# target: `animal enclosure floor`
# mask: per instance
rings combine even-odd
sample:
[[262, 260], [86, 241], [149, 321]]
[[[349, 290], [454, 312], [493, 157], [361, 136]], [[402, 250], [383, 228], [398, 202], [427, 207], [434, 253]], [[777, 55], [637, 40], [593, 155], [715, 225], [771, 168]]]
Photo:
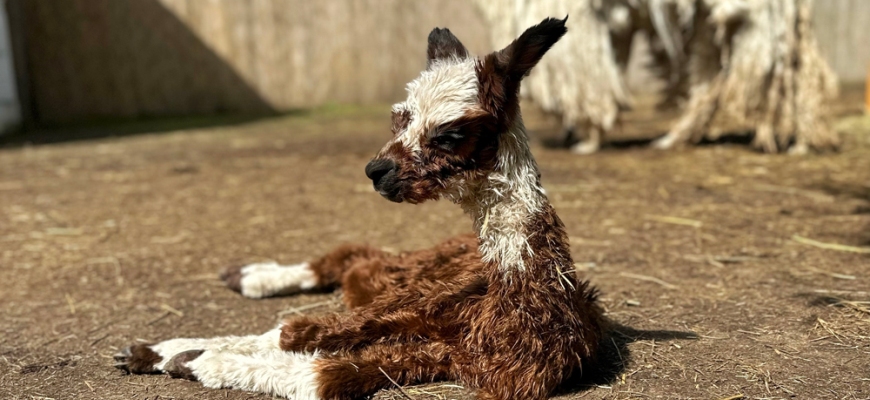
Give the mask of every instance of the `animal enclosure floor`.
[[[262, 333], [284, 317], [340, 311], [338, 294], [310, 294], [256, 301], [245, 299], [223, 287], [217, 272], [230, 265], [268, 259], [290, 263], [314, 257], [343, 242], [365, 242], [395, 250], [421, 248], [470, 229], [470, 222], [453, 203], [441, 202], [416, 206], [390, 203], [373, 192], [362, 168], [389, 137], [387, 109], [315, 113], [234, 126], [53, 145], [0, 150], [0, 399], [266, 399], [270, 397], [229, 390], [213, 390], [163, 376], [129, 376], [113, 368], [112, 353], [137, 340]], [[537, 145], [533, 148], [542, 170], [544, 186], [569, 231], [578, 272], [598, 287], [609, 318], [618, 324], [601, 364], [562, 389], [557, 399], [715, 399], [733, 398], [870, 399], [870, 216], [870, 119], [852, 116], [838, 122], [845, 142], [841, 153], [803, 156], [763, 155], [735, 143], [662, 152], [640, 147], [610, 149], [585, 157]], [[471, 393], [450, 382], [379, 392], [377, 399], [471, 399]], [[556, 133], [530, 119], [539, 139]]]

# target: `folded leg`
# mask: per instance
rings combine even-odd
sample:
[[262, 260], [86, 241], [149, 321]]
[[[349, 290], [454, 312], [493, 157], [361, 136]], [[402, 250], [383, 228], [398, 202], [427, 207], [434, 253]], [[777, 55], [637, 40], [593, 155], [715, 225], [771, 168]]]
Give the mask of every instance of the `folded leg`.
[[389, 257], [387, 253], [371, 247], [356, 245], [345, 245], [314, 261], [291, 265], [280, 265], [276, 263], [259, 263], [229, 268], [220, 276], [232, 290], [236, 291], [249, 298], [261, 298], [291, 294], [314, 289], [330, 289], [338, 286], [344, 273], [359, 262], [373, 259]]
[[315, 261], [292, 265], [281, 265], [274, 263], [262, 263], [230, 268], [220, 276], [230, 288], [249, 298], [260, 298], [291, 294], [307, 290], [324, 290], [342, 286], [344, 290], [344, 301], [350, 309], [371, 303], [377, 296], [407, 282], [417, 280], [445, 282], [465, 273], [467, 268], [455, 268], [459, 266], [467, 266], [469, 257], [480, 259], [477, 250], [477, 237], [469, 235], [463, 235], [448, 240], [433, 248], [395, 255], [368, 246], [356, 245], [343, 245]]
[[411, 343], [388, 345], [374, 345], [355, 352], [325, 357], [314, 362], [318, 385], [318, 392], [321, 399], [348, 400], [366, 398], [382, 389], [394, 386], [394, 382], [402, 386], [436, 381], [456, 379], [455, 360], [465, 358], [452, 347], [436, 341], [427, 343]]
[[290, 351], [311, 351], [315, 349], [330, 352], [356, 350], [376, 343], [391, 344], [418, 341], [436, 341], [456, 335], [464, 321], [459, 312], [479, 300], [489, 289], [484, 277], [476, 276], [438, 285], [437, 294], [401, 287], [396, 288], [388, 298], [383, 297], [348, 314], [297, 317], [286, 320], [282, 328], [280, 343], [282, 349]]
[[438, 334], [439, 328], [421, 318], [419, 314], [411, 311], [399, 311], [378, 317], [354, 315], [332, 315], [313, 317], [304, 317], [288, 320], [282, 328], [280, 343], [281, 348], [288, 351], [308, 351], [321, 350], [329, 352], [357, 350], [374, 343], [393, 343], [414, 340], [426, 340]]

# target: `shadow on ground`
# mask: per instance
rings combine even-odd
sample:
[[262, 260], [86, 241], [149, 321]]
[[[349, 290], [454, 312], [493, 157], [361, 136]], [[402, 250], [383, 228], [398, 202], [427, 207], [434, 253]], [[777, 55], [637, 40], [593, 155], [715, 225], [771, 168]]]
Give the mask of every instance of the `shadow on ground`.
[[[655, 139], [664, 135], [663, 131], [662, 133], [643, 138], [626, 138], [622, 137], [612, 138], [604, 138], [601, 145], [601, 150], [605, 151], [610, 150], [625, 150], [635, 148], [649, 147]], [[734, 144], [744, 146], [749, 146], [752, 142], [753, 138], [753, 134], [746, 132], [736, 132], [732, 134], [723, 135], [715, 140], [704, 139], [695, 145], [700, 146], [712, 146], [726, 144]], [[552, 149], [567, 149], [581, 141], [577, 138], [566, 139], [563, 135], [558, 137], [550, 136], [541, 138], [540, 141], [545, 148]]]
[[[12, 32], [17, 52], [26, 68], [19, 82], [25, 129], [19, 134], [0, 136], [0, 146], [53, 143], [86, 139], [236, 124], [274, 115], [277, 111], [252, 83], [221, 56], [166, 5], [156, 0], [121, 2], [81, 0], [54, 2], [39, 2], [12, 0], [9, 4], [23, 22], [14, 25]], [[174, 117], [179, 115], [198, 115], [202, 117]]]
[[569, 378], [563, 386], [558, 389], [557, 394], [566, 395], [581, 392], [599, 386], [611, 385], [618, 381], [626, 369], [627, 363], [632, 359], [629, 344], [640, 341], [667, 342], [677, 340], [699, 340], [697, 333], [686, 331], [660, 330], [640, 330], [614, 323], [601, 344], [599, 350], [600, 358], [593, 364], [583, 366], [584, 371], [578, 371], [575, 377]]
[[9, 148], [30, 145], [39, 145], [117, 137], [123, 137], [144, 134], [156, 134], [196, 129], [203, 129], [224, 126], [231, 126], [255, 122], [261, 120], [291, 115], [300, 116], [305, 115], [307, 111], [298, 110], [284, 113], [210, 115], [179, 117], [146, 118], [138, 119], [110, 119], [86, 121], [65, 125], [47, 125], [25, 130], [14, 132], [0, 136], [0, 148]]

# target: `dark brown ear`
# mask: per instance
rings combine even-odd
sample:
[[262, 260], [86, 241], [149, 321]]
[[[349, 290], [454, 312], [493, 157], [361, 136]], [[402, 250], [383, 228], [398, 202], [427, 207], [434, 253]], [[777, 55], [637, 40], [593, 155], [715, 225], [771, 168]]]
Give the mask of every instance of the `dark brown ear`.
[[532, 69], [549, 49], [568, 31], [565, 25], [568, 17], [564, 19], [547, 18], [540, 23], [529, 28], [504, 49], [490, 54], [485, 57], [479, 70], [481, 87], [481, 98], [482, 104], [497, 115], [501, 114], [509, 118], [513, 115], [517, 105], [517, 95], [521, 81]]
[[470, 55], [464, 45], [446, 28], [434, 28], [430, 33], [428, 37], [427, 62], [427, 66], [431, 66], [433, 61], [450, 58], [465, 58]]
[[510, 78], [519, 79], [527, 75], [543, 56], [567, 31], [565, 24], [567, 20], [567, 16], [563, 19], [547, 18], [537, 25], [530, 27], [508, 46], [495, 54], [495, 59], [502, 64], [501, 68]]

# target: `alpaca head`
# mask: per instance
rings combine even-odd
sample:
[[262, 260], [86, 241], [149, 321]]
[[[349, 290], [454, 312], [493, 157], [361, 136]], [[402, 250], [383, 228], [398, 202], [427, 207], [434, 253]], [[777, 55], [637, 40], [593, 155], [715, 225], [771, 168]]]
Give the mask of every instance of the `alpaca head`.
[[447, 195], [458, 197], [476, 188], [505, 163], [507, 145], [505, 136], [516, 125], [519, 118], [518, 92], [520, 83], [551, 46], [566, 32], [565, 21], [549, 18], [527, 30], [505, 48], [481, 58], [472, 57], [461, 42], [447, 29], [433, 29], [428, 38], [428, 65], [421, 75], [407, 85], [408, 99], [392, 107], [392, 138], [366, 168], [366, 173], [380, 194], [392, 201], [417, 203]]

